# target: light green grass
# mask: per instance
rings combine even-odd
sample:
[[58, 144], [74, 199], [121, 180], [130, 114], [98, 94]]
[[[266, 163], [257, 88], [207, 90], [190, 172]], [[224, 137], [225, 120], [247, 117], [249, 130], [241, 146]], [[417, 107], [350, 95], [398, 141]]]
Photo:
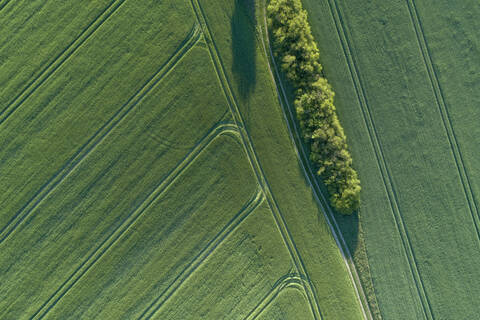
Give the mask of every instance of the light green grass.
[[[316, 291], [322, 314], [326, 319], [354, 319], [361, 318], [361, 312], [354, 291], [338, 249], [321, 212], [315, 201], [310, 187], [304, 177], [294, 150], [270, 74], [266, 66], [267, 62], [260, 40], [256, 38], [253, 22], [245, 14], [245, 6], [239, 5], [243, 2], [222, 3], [201, 1], [211, 30], [224, 65], [247, 65], [256, 70], [256, 77], [248, 80], [256, 84], [248, 91], [241, 87], [232, 86], [246, 126], [278, 206], [284, 217]], [[232, 29], [238, 28], [241, 23], [250, 24], [235, 44], [232, 39]], [[244, 76], [240, 73], [235, 74], [235, 67], [225, 67], [226, 72], [230, 79]], [[235, 48], [256, 48], [251, 52], [247, 51], [242, 54], [235, 53]], [[236, 26], [230, 21], [236, 21]]]
[[[253, 2], [202, 2], [201, 18], [188, 1], [171, 1], [149, 4], [128, 0], [114, 2], [104, 22], [76, 48], [67, 44], [80, 36], [82, 25], [68, 26], [69, 34], [45, 47], [45, 53], [1, 88], [9, 92], [6, 101], [13, 101], [0, 116], [0, 270], [2, 281], [0, 288], [0, 318], [27, 319], [146, 319], [240, 319], [253, 314], [284, 276], [302, 277], [299, 288], [305, 298], [292, 301], [293, 310], [319, 310], [319, 319], [360, 319], [361, 311], [338, 248], [303, 176], [281, 110], [263, 51], [255, 34]], [[7, 23], [7, 17], [20, 17], [19, 12], [44, 12], [32, 23], [41, 38], [51, 28], [41, 25], [58, 16], [57, 7], [70, 7], [69, 3], [51, 1], [38, 11], [39, 2], [10, 2], [0, 13], [0, 23], [9, 27], [1, 32], [13, 34], [21, 22]], [[14, 57], [16, 50], [34, 55], [33, 36], [28, 34], [28, 21], [21, 38], [31, 39], [8, 50], [8, 57]], [[94, 13], [103, 8], [98, 1], [99, 10], [87, 7], [80, 16], [94, 18]], [[63, 48], [70, 50], [67, 59], [53, 57]], [[19, 66], [26, 57], [16, 57], [11, 59]], [[51, 62], [53, 67], [41, 72]]]
[[261, 315], [258, 319], [267, 320], [287, 320], [302, 319], [307, 320], [312, 319], [312, 315], [309, 311], [307, 302], [304, 295], [298, 289], [292, 288], [287, 288], [279, 294], [274, 303], [266, 309]]
[[[208, 145], [197, 158], [158, 198], [118, 241], [105, 256], [96, 263], [92, 269], [61, 301], [51, 312], [51, 318], [130, 318], [135, 319], [172, 284], [177, 276], [194, 261], [195, 257], [208, 243], [244, 206], [256, 191], [256, 183], [252, 176], [241, 146], [235, 136], [220, 136]], [[174, 305], [184, 311], [185, 317], [193, 317], [196, 313], [191, 310], [185, 310], [175, 303]], [[238, 266], [230, 266], [222, 272], [237, 272]], [[205, 307], [221, 311], [220, 303], [213, 308], [209, 305]], [[213, 286], [209, 289], [215, 292], [218, 288]], [[198, 307], [204, 304], [194, 304], [190, 307]], [[184, 319], [184, 317], [170, 317], [172, 319]], [[249, 270], [254, 273], [254, 267]], [[183, 285], [180, 290], [185, 290]]]
[[[292, 268], [292, 263], [275, 224], [272, 214], [265, 203], [248, 216], [229, 238], [219, 246], [216, 253], [207, 259], [199, 269], [171, 298], [153, 319], [183, 319], [187, 318], [200, 319], [244, 319], [262, 298], [270, 291], [277, 279], [289, 273]], [[311, 311], [307, 303], [307, 311]]]
[[[0, 225], [5, 225], [35, 194], [49, 178], [55, 175], [96, 132], [128, 102], [161, 67], [186, 38], [194, 23], [191, 11], [187, 5], [174, 7], [167, 11], [169, 4], [151, 7], [134, 2], [125, 2], [91, 37], [78, 51], [26, 100], [0, 126], [0, 141], [1, 145], [0, 172], [2, 179], [0, 186], [0, 204], [3, 213], [0, 218]], [[179, 28], [169, 31], [165, 26], [180, 22]], [[167, 18], [160, 19], [164, 13]]]
[[[479, 99], [471, 88], [478, 83], [472, 75], [475, 43], [473, 18], [478, 10], [478, 5], [471, 4], [471, 9], [450, 2], [428, 3], [419, 1], [367, 2], [346, 3], [334, 0], [322, 2], [305, 0], [315, 35], [319, 43], [325, 72], [335, 88], [339, 115], [348, 136], [356, 138], [350, 143], [363, 186], [361, 217], [374, 287], [382, 316], [387, 319], [414, 319], [431, 318], [466, 319], [475, 318], [479, 311], [475, 300], [480, 294], [478, 236], [474, 223], [478, 218], [474, 199], [478, 184], [476, 160], [470, 160], [478, 145], [469, 128], [473, 128], [472, 118], [479, 118], [472, 102]], [[439, 96], [438, 82], [441, 88], [445, 87], [445, 98]], [[448, 70], [452, 77], [440, 76], [442, 70]], [[443, 118], [445, 110], [453, 115], [450, 120]], [[451, 128], [460, 133], [455, 139]], [[451, 19], [439, 18], [440, 13]], [[420, 29], [417, 16], [424, 27]], [[428, 50], [424, 44], [423, 35], [426, 39]], [[456, 68], [450, 65], [463, 63]], [[418, 2], [417, 10], [412, 6]]]
[[109, 7], [111, 0], [91, 1], [87, 3], [73, 2], [68, 6], [62, 5], [62, 1], [44, 1], [40, 0], [26, 1], [13, 1], [0, 11], [0, 27], [2, 34], [0, 41], [0, 112], [4, 111], [7, 105], [19, 94], [51, 64], [55, 62], [70, 47], [75, 48], [75, 40], [88, 35], [90, 24], [92, 29], [103, 20], [99, 17], [103, 11]]
[[[209, 63], [208, 53], [202, 48], [194, 48], [161, 83], [161, 87], [153, 92], [98, 144], [94, 150], [35, 208], [13, 234], [2, 243], [1, 265], [6, 271], [2, 279], [11, 279], [11, 285], [2, 287], [2, 301], [5, 305], [4, 312], [26, 312], [24, 303], [29, 300], [29, 308], [36, 309], [84, 261], [91, 252], [127, 219], [130, 214], [144, 202], [147, 197], [161, 182], [170, 177], [175, 166], [190, 159], [184, 159], [199, 142], [208, 141], [204, 136], [221, 120], [226, 108], [221, 96], [215, 94], [218, 90], [214, 73], [205, 68]], [[204, 104], [191, 105], [190, 98], [207, 99]], [[185, 80], [184, 76], [187, 72], [203, 76]], [[213, 88], [197, 82], [207, 80], [211, 81]], [[193, 87], [198, 88], [186, 97], [185, 92]], [[17, 250], [18, 248], [36, 248], [32, 251]], [[22, 298], [14, 295], [21, 288]]]

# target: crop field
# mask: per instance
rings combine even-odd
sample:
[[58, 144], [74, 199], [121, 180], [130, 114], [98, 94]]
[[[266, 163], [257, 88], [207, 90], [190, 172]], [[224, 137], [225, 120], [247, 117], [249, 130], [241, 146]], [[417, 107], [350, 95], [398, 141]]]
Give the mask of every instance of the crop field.
[[157, 1], [99, 0], [89, 2], [56, 0], [0, 0], [0, 250], [0, 319], [364, 319], [366, 312], [360, 288], [352, 280], [352, 267], [339, 246], [337, 233], [307, 179], [280, 102], [259, 24], [264, 22], [260, 1], [182, 0]]
[[354, 162], [362, 182], [362, 204], [360, 216], [373, 284], [380, 312], [384, 319], [476, 319], [480, 313], [480, 236], [480, 159], [478, 155], [480, 148], [480, 112], [478, 108], [480, 102], [479, 25], [480, 4], [476, 1], [419, 0], [377, 1], [303, 0], [319, 46], [325, 73], [335, 89], [338, 112], [351, 146]]

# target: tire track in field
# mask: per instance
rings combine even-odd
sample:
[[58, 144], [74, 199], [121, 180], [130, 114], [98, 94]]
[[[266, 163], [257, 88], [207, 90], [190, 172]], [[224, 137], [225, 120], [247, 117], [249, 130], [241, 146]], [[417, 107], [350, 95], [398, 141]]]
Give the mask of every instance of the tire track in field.
[[222, 229], [195, 257], [186, 268], [181, 271], [173, 281], [143, 312], [137, 319], [151, 319], [161, 308], [165, 303], [204, 262], [229, 235], [236, 230], [239, 225], [262, 204], [265, 198], [262, 191], [259, 187], [254, 195], [246, 204]]
[[378, 136], [377, 132], [366, 96], [365, 90], [358, 74], [358, 68], [352, 54], [352, 50], [342, 18], [341, 13], [336, 0], [327, 0], [331, 13], [347, 63], [361, 109], [363, 118], [368, 131], [370, 140], [374, 149], [377, 162], [379, 166], [387, 194], [390, 203], [395, 224], [399, 233], [402, 243], [406, 255], [422, 308], [423, 313], [426, 319], [434, 319], [432, 309], [427, 295], [425, 291], [423, 281], [419, 273], [415, 256], [411, 243], [398, 203], [398, 199], [393, 184], [393, 180], [389, 171]]
[[207, 133], [195, 147], [177, 165], [150, 193], [143, 202], [139, 204], [107, 238], [88, 255], [88, 256], [62, 284], [42, 305], [29, 319], [43, 319], [47, 314], [88, 271], [130, 228], [144, 213], [175, 181], [198, 157], [216, 138], [223, 134], [231, 134], [238, 135], [238, 129], [235, 125], [220, 123]]
[[9, 4], [10, 0], [7, 0], [2, 3], [0, 3], [0, 11], [2, 10]]
[[[274, 83], [289, 131], [290, 136], [292, 140], [303, 171], [307, 180], [311, 187], [315, 198], [318, 203], [340, 251], [348, 272], [365, 319], [374, 319], [365, 293], [353, 260], [352, 256], [331, 208], [326, 198], [319, 185], [301, 139], [300, 130], [297, 126], [296, 118], [293, 112], [283, 84], [280, 75], [270, 43], [268, 31], [266, 9], [266, 3], [264, 3], [263, 11], [264, 23], [264, 27], [267, 45], [265, 43], [262, 30], [259, 31], [269, 70]], [[270, 65], [271, 59], [275, 72], [275, 76]], [[267, 53], [267, 46], [270, 53]]]
[[297, 274], [287, 274], [279, 279], [272, 288], [253, 309], [249, 313], [243, 320], [254, 320], [258, 318], [261, 314], [277, 297], [284, 289], [291, 288], [296, 288], [300, 290], [305, 294], [304, 288], [306, 279], [301, 276]]
[[195, 24], [191, 32], [176, 51], [162, 67], [112, 116], [60, 169], [41, 188], [10, 220], [0, 231], [0, 244], [4, 242], [17, 228], [38, 206], [65, 178], [69, 176], [90, 153], [100, 144], [153, 89], [172, 71], [177, 64], [201, 38], [201, 32], [198, 24]]
[[[251, 138], [245, 128], [244, 122], [229, 82], [225, 72], [225, 68], [219, 54], [202, 8], [197, 0], [190, 0], [194, 12], [198, 22], [201, 26], [205, 37], [210, 55], [221, 86], [235, 122], [239, 128], [241, 140], [248, 157], [250, 163], [257, 179], [266, 197], [267, 202], [271, 210], [277, 226], [298, 272], [305, 275], [309, 279], [305, 266], [292, 237], [277, 203], [274, 198], [269, 185], [252, 144]], [[315, 319], [322, 319], [320, 308], [314, 287], [311, 281], [308, 281], [304, 288]]]
[[29, 97], [63, 65], [80, 47], [84, 43], [102, 26], [104, 22], [108, 20], [120, 7], [126, 0], [113, 0], [82, 32], [79, 36], [58, 54], [50, 63], [45, 66], [38, 76], [28, 83], [26, 87], [1, 111], [0, 112], [0, 127], [25, 101]]
[[427, 41], [424, 33], [422, 24], [414, 0], [406, 0], [412, 24], [414, 28], [419, 46], [427, 71], [442, 120], [452, 152], [454, 159], [461, 181], [463, 189], [469, 208], [473, 222], [477, 234], [477, 238], [480, 242], [480, 232], [479, 228], [480, 224], [480, 217], [478, 207], [476, 203], [468, 174], [464, 162], [463, 158], [452, 123], [445, 100], [443, 92], [440, 85], [435, 67], [434, 67]]

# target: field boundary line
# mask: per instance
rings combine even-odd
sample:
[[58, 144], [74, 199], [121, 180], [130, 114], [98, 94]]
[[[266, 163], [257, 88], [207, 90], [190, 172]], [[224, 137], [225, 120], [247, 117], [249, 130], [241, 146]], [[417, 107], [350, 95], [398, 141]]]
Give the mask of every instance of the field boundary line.
[[201, 154], [216, 138], [223, 134], [229, 133], [238, 134], [238, 130], [235, 125], [222, 123], [217, 125], [208, 133], [201, 140], [170, 172], [122, 222], [116, 229], [112, 231], [108, 237], [88, 255], [88, 256], [62, 284], [36, 312], [30, 319], [42, 319], [67, 293], [108, 250], [120, 239], [151, 206], [176, 180]]
[[40, 71], [39, 75], [27, 84], [17, 96], [7, 104], [7, 106], [0, 111], [0, 126], [38, 89], [43, 83], [49, 79], [51, 75], [55, 73], [90, 37], [92, 35], [118, 10], [126, 0], [113, 0], [81, 33], [78, 37], [74, 40], [65, 48], [49, 63]]
[[173, 70], [176, 65], [195, 45], [201, 37], [201, 33], [198, 24], [195, 24], [191, 32], [175, 52], [143, 86], [132, 96], [128, 100], [86, 143], [57, 171], [9, 221], [0, 231], [0, 244], [4, 242], [17, 228], [59, 184], [75, 170], [78, 166], [98, 145], [102, 143], [105, 139], [148, 94]]
[[[372, 313], [361, 282], [350, 252], [333, 212], [318, 183], [307, 155], [299, 133], [300, 131], [297, 125], [295, 116], [292, 111], [292, 108], [288, 100], [287, 94], [281, 79], [275, 59], [271, 48], [268, 30], [266, 14], [266, 3], [264, 3], [263, 11], [264, 25], [270, 57], [267, 52], [265, 41], [262, 30], [260, 30], [261, 40], [267, 61], [267, 64], [278, 95], [280, 105], [282, 109], [293, 145], [300, 162], [303, 172], [313, 191], [314, 196], [324, 216], [342, 256], [351, 280], [364, 317], [366, 319], [373, 319]], [[275, 76], [270, 65], [271, 60], [275, 71]]]
[[412, 275], [417, 291], [425, 318], [428, 319], [433, 319], [433, 312], [424, 287], [423, 281], [418, 270], [416, 259], [406, 227], [399, 207], [398, 200], [393, 184], [393, 180], [389, 171], [378, 136], [377, 132], [366, 96], [365, 90], [358, 74], [358, 68], [352, 54], [352, 49], [347, 34], [346, 28], [343, 22], [338, 4], [335, 0], [327, 0], [335, 26], [347, 63], [348, 68], [353, 82], [363, 117], [376, 157], [391, 207], [396, 227], [399, 232]]
[[10, 2], [10, 0], [6, 0], [4, 3], [0, 3], [0, 11], [2, 11]]
[[[239, 128], [243, 146], [247, 154], [250, 163], [260, 185], [266, 197], [267, 202], [270, 208], [276, 224], [297, 269], [298, 273], [303, 274], [309, 279], [308, 275], [302, 259], [294, 242], [285, 220], [274, 198], [269, 185], [252, 144], [250, 136], [246, 130], [242, 116], [239, 111], [237, 103], [225, 72], [225, 69], [212, 35], [202, 8], [197, 0], [191, 0], [192, 7], [199, 23], [202, 27], [212, 61], [227, 102], [235, 122]], [[322, 319], [320, 308], [314, 287], [311, 281], [308, 281], [305, 289], [311, 309], [315, 319]]]
[[477, 235], [477, 240], [480, 240], [480, 232], [479, 228], [480, 222], [479, 210], [475, 200], [474, 194], [463, 158], [452, 123], [444, 96], [430, 52], [416, 5], [414, 0], [406, 0], [407, 6], [417, 39], [418, 43], [434, 94], [442, 121], [452, 152], [468, 205]]
[[172, 282], [142, 313], [137, 319], [151, 319], [161, 308], [185, 282], [205, 261], [224, 241], [232, 232], [236, 230], [239, 225], [262, 204], [265, 198], [261, 189], [257, 185], [257, 190], [252, 197], [244, 206], [222, 229], [194, 258], [176, 277]]
[[301, 278], [303, 277], [297, 274], [287, 274], [279, 279], [272, 288], [262, 299], [249, 313], [244, 319], [247, 320], [254, 320], [258, 318], [261, 314], [278, 296], [282, 291], [288, 288], [297, 288], [306, 296], [303, 282], [307, 280]]

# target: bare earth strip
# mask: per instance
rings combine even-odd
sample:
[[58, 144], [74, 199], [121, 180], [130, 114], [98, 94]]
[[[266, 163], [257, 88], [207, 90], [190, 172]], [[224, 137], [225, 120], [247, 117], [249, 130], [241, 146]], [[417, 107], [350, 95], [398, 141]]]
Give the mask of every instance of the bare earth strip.
[[396, 192], [393, 187], [392, 180], [389, 170], [384, 157], [382, 148], [376, 130], [362, 83], [358, 75], [358, 70], [354, 59], [352, 55], [351, 48], [338, 6], [335, 1], [329, 0], [328, 2], [335, 25], [355, 88], [364, 121], [367, 127], [370, 139], [375, 151], [376, 159], [380, 169], [391, 207], [391, 210], [394, 217], [396, 227], [399, 232], [413, 278], [422, 307], [425, 319], [433, 319], [431, 306], [425, 291], [423, 282], [419, 273], [416, 260], [409, 236], [399, 207]]
[[17, 228], [25, 219], [33, 213], [36, 207], [78, 166], [118, 125], [162, 80], [189, 51], [199, 41], [201, 34], [198, 25], [195, 25], [190, 34], [183, 42], [182, 44], [169, 59], [140, 89], [110, 118], [75, 154], [68, 162], [64, 164], [60, 170], [21, 208], [0, 232], [0, 243], [4, 242]]

